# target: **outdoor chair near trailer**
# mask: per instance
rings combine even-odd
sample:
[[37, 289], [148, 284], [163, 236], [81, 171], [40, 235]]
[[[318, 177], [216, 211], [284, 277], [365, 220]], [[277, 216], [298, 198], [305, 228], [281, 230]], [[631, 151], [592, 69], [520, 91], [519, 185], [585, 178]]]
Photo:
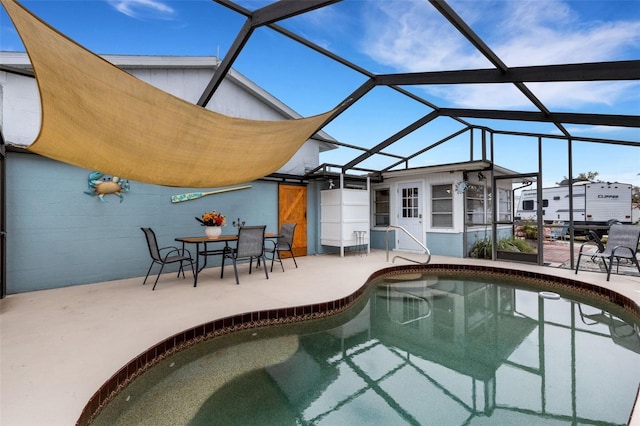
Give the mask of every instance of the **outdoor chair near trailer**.
[[640, 242], [640, 226], [632, 225], [615, 224], [610, 228], [606, 244], [603, 251], [595, 253], [591, 251], [585, 251], [585, 248], [595, 245], [593, 241], [589, 241], [581, 245], [575, 271], [577, 275], [582, 255], [590, 256], [593, 260], [600, 258], [603, 260], [605, 268], [607, 272], [607, 281], [609, 281], [614, 261], [616, 262], [616, 270], [618, 273], [621, 260], [629, 261], [635, 265], [640, 273], [640, 265], [637, 258], [638, 250], [638, 245]]

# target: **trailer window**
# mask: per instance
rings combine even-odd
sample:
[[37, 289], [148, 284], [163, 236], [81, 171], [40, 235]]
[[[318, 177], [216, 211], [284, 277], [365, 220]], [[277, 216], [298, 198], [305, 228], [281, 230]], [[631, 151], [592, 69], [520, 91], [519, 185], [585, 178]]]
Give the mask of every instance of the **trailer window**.
[[548, 207], [549, 205], [549, 200], [547, 199], [543, 199], [543, 207]]
[[533, 211], [534, 209], [534, 201], [532, 200], [524, 200], [523, 203], [523, 210], [528, 211]]

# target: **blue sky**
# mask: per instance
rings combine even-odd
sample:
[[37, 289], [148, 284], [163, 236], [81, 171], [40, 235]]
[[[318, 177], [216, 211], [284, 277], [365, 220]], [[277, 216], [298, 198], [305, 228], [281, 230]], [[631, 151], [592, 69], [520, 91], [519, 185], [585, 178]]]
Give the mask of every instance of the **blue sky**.
[[[640, 0], [591, 0], [569, 1], [545, 0], [449, 0], [449, 4], [508, 66], [517, 66], [640, 59]], [[484, 68], [491, 66], [426, 0], [347, 0], [280, 23], [280, 25], [372, 72], [385, 73]], [[22, 3], [36, 15], [83, 46], [99, 54], [181, 55], [225, 55], [246, 18], [209, 0], [107, 0], [77, 1], [37, 0]], [[367, 78], [270, 30], [257, 28], [233, 67], [306, 117], [334, 108]], [[342, 142], [367, 147], [374, 146], [431, 110], [385, 87], [378, 87], [323, 130]], [[551, 111], [640, 115], [640, 83], [634, 82], [556, 83], [527, 84]], [[535, 110], [531, 103], [513, 86], [481, 85], [417, 86], [405, 88], [441, 107]], [[603, 146], [589, 143], [574, 143], [574, 172], [598, 171], [601, 179], [640, 184], [640, 148]], [[513, 137], [498, 137], [496, 163], [525, 173], [536, 169], [537, 148], [535, 142]], [[460, 128], [460, 124], [441, 118], [385, 151], [407, 155]], [[543, 150], [545, 187], [566, 177], [566, 145], [545, 140]], [[444, 144], [423, 156], [412, 166], [469, 160], [467, 139]], [[640, 141], [639, 129], [566, 125], [569, 131], [581, 136]], [[468, 120], [499, 130], [517, 130], [559, 134], [551, 124]], [[0, 50], [25, 50], [3, 9], [0, 13]], [[321, 161], [341, 164], [357, 156], [360, 152], [341, 149], [323, 156]], [[389, 160], [376, 158], [360, 165], [378, 169], [387, 165]], [[249, 10], [262, 7], [270, 1], [238, 1]]]

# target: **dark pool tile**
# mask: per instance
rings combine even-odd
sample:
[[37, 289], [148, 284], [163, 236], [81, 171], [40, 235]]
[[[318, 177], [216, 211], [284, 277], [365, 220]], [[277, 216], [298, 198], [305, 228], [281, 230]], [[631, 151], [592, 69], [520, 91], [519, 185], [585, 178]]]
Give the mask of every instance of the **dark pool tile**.
[[124, 385], [124, 384], [128, 382], [129, 376], [128, 377], [126, 368], [121, 368], [116, 375], [117, 379], [117, 382], [118, 386]]
[[195, 331], [195, 336], [198, 337], [202, 337], [206, 335], [207, 333], [205, 324], [198, 326]]
[[275, 319], [275, 317], [278, 313], [279, 312], [275, 309], [269, 309], [268, 311], [264, 311], [264, 319], [268, 321], [270, 321], [273, 319]]
[[185, 333], [179, 333], [174, 336], [174, 347], [178, 347], [179, 346], [187, 340], [186, 335]]
[[193, 329], [189, 329], [184, 333], [185, 337], [185, 340], [188, 341], [193, 340], [195, 336], [195, 330]]
[[215, 330], [215, 325], [214, 327], [215, 322], [213, 321], [204, 324], [203, 329], [203, 335], [207, 335]]
[[143, 362], [146, 364], [150, 363], [154, 361], [157, 355], [156, 347], [152, 347], [144, 353], [143, 358]]
[[213, 322], [213, 326], [214, 330], [221, 330], [223, 327], [224, 329], [224, 319], [218, 319]]
[[107, 382], [101, 387], [99, 395], [99, 400], [100, 404], [101, 404], [109, 399], [110, 393], [108, 390], [109, 386], [108, 382]]
[[80, 426], [84, 426], [89, 424], [93, 416], [98, 410], [100, 406], [98, 397], [95, 394], [90, 400], [85, 408], [82, 413], [76, 424], [76, 425]]

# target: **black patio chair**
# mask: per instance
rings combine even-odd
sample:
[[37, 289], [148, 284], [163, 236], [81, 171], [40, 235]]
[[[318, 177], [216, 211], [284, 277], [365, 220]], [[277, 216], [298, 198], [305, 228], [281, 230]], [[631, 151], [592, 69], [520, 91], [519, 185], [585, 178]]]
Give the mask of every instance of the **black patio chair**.
[[280, 252], [289, 252], [294, 262], [296, 269], [298, 266], [292, 249], [296, 225], [296, 223], [283, 223], [279, 233], [280, 237], [278, 237], [276, 241], [268, 241], [273, 245], [272, 247], [266, 246], [264, 251], [271, 254], [271, 272], [273, 272], [273, 266], [275, 261], [280, 262], [283, 271], [284, 273], [284, 268]]
[[[605, 247], [597, 232], [593, 230], [589, 230], [586, 236], [587, 242], [582, 244], [584, 245], [589, 243], [590, 242], [592, 243], [590, 244], [595, 244], [597, 248], [597, 252], [595, 254], [604, 252], [605, 248]], [[598, 258], [594, 255], [590, 257], [594, 262]]]
[[180, 262], [180, 267], [178, 270], [178, 278], [181, 271], [184, 279], [185, 278], [184, 269], [184, 262], [188, 262], [191, 266], [192, 272], [195, 276], [194, 261], [190, 252], [186, 249], [181, 249], [171, 246], [160, 248], [159, 249], [156, 236], [152, 228], [141, 228], [145, 235], [147, 241], [148, 247], [152, 261], [144, 280], [143, 285], [145, 284], [148, 277], [154, 264], [160, 264], [161, 266], [153, 286], [152, 290], [155, 290], [156, 285], [165, 265]]
[[581, 257], [584, 255], [590, 256], [594, 259], [600, 258], [603, 260], [605, 268], [607, 272], [607, 281], [609, 281], [614, 261], [617, 267], [616, 271], [619, 272], [619, 265], [621, 260], [629, 261], [635, 264], [640, 274], [640, 265], [637, 258], [638, 248], [640, 241], [640, 226], [632, 225], [615, 224], [610, 227], [606, 244], [603, 251], [595, 253], [582, 250], [592, 242], [587, 242], [581, 245], [575, 271], [577, 275]]
[[236, 248], [230, 247], [224, 247], [221, 269], [221, 278], [223, 278], [225, 262], [226, 259], [231, 259], [233, 264], [236, 282], [238, 285], [239, 283], [237, 268], [237, 260], [249, 259], [249, 275], [252, 271], [252, 263], [254, 258], [258, 261], [262, 260], [264, 268], [266, 279], [269, 279], [266, 264], [266, 260], [264, 254], [264, 246], [266, 225], [260, 226], [243, 226], [239, 228], [237, 244]]

